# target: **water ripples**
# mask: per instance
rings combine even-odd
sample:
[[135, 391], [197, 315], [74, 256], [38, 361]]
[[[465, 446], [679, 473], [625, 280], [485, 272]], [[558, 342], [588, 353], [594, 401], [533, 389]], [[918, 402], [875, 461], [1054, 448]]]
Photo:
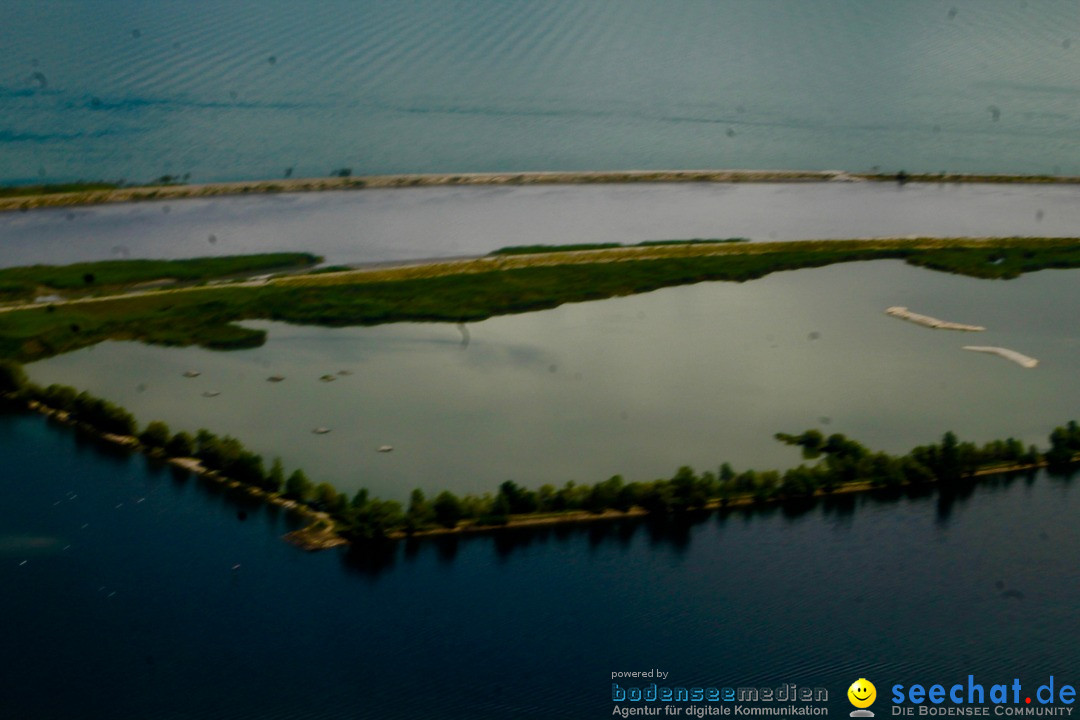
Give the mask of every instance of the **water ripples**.
[[[368, 172], [657, 167], [782, 167], [1023, 172], [1079, 172], [1075, 109], [1063, 93], [1031, 93], [1038, 85], [1078, 92], [1063, 8], [1030, 11], [1003, 0], [958, 4], [951, 20], [943, 7], [795, 2], [684, 6], [677, 12], [649, 3], [366, 2], [263, 6], [236, 0], [145, 8], [122, 0], [93, 5], [54, 3], [48, 13], [14, 7], [0, 37], [0, 107], [9, 137], [37, 133], [34, 144], [2, 142], [9, 151], [0, 180], [35, 179], [42, 164], [48, 181], [102, 175], [146, 180], [168, 171], [205, 180], [275, 176], [296, 157], [305, 158], [295, 175], [321, 175], [338, 166]], [[77, 129], [91, 132], [76, 149], [55, 140]], [[120, 119], [115, 113], [138, 107], [141, 114]], [[1038, 112], [1037, 130], [1021, 117]]]

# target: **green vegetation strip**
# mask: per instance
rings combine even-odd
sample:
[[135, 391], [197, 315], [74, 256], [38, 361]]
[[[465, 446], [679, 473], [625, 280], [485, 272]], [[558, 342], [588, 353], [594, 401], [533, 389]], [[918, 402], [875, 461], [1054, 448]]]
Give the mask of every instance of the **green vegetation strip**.
[[0, 357], [27, 362], [86, 347], [108, 339], [133, 340], [172, 346], [198, 345], [214, 349], [253, 348], [265, 342], [265, 332], [238, 326], [236, 321], [260, 319], [338, 327], [408, 321], [474, 322], [493, 316], [552, 308], [564, 303], [590, 301], [705, 281], [747, 281], [776, 271], [891, 258], [932, 269], [984, 278], [1012, 278], [1039, 269], [1080, 267], [1080, 238], [1013, 238], [1009, 239], [895, 239], [680, 245], [641, 247], [496, 257], [398, 268], [289, 275], [266, 282], [158, 290], [26, 307], [0, 308]]
[[644, 241], [631, 246], [620, 243], [590, 243], [555, 245], [538, 244], [534, 245], [510, 246], [498, 249], [488, 254], [492, 256], [538, 254], [557, 252], [569, 252], [611, 249], [631, 247], [643, 247], [736, 243], [749, 242], [748, 238], [725, 238], [721, 239], [660, 240]]
[[316, 265], [321, 258], [308, 253], [269, 253], [253, 255], [207, 257], [181, 260], [124, 260], [89, 262], [61, 266], [39, 265], [0, 269], [0, 302], [25, 301], [42, 294], [59, 293], [66, 297], [91, 294], [98, 295], [119, 292], [144, 283], [170, 282], [187, 283], [249, 275], [262, 272], [303, 269]]
[[253, 495], [315, 513], [316, 524], [299, 538], [310, 549], [332, 546], [341, 537], [360, 542], [408, 536], [615, 518], [631, 515], [665, 516], [745, 505], [801, 501], [834, 493], [968, 482], [981, 475], [1046, 467], [1068, 473], [1080, 454], [1080, 426], [1075, 421], [1053, 429], [1045, 452], [1012, 438], [990, 442], [980, 447], [946, 432], [940, 443], [919, 446], [900, 456], [872, 451], [839, 433], [827, 437], [815, 429], [798, 435], [776, 434], [779, 441], [802, 448], [804, 459], [817, 461], [781, 472], [747, 470], [738, 472], [726, 463], [700, 474], [684, 465], [670, 478], [626, 483], [620, 475], [591, 485], [544, 485], [534, 491], [507, 480], [493, 494], [459, 496], [445, 489], [429, 501], [421, 489], [413, 490], [408, 505], [374, 498], [363, 488], [350, 498], [327, 483], [314, 484], [299, 468], [287, 476], [279, 458], [266, 469], [263, 458], [245, 448], [237, 439], [200, 430], [194, 437], [184, 432], [173, 434], [163, 422], [151, 422], [139, 433], [133, 416], [121, 407], [66, 386], [39, 387], [28, 382], [20, 366], [0, 361], [0, 396], [30, 406], [45, 405], [68, 421], [154, 456], [171, 459], [189, 468], [248, 488]]

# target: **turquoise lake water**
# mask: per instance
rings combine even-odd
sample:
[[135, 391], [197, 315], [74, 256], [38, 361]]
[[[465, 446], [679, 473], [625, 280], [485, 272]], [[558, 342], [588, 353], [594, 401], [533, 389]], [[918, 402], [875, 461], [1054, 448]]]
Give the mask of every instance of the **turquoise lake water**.
[[105, 178], [145, 181], [166, 174], [202, 181], [319, 175], [344, 168], [360, 173], [657, 168], [779, 168], [1080, 174], [1080, 27], [1073, 2], [1000, 0], [865, 2], [857, 0], [797, 0], [558, 2], [332, 0], [318, 3], [236, 0], [149, 4], [136, 0], [48, 1], [0, 6], [0, 183]]

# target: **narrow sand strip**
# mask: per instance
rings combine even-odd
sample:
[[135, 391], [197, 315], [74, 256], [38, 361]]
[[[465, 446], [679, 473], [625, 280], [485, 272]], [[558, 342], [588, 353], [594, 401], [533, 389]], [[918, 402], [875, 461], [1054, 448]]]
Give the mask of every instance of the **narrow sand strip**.
[[983, 346], [964, 346], [963, 349], [971, 351], [995, 354], [999, 356], [1012, 361], [1026, 368], [1035, 368], [1038, 364], [1038, 360], [1009, 349], [999, 347]]
[[923, 315], [909, 311], [908, 308], [900, 306], [894, 306], [886, 309], [886, 314], [928, 327], [939, 329], [953, 330], [974, 332], [985, 331], [986, 327], [952, 322], [942, 320], [929, 316]]

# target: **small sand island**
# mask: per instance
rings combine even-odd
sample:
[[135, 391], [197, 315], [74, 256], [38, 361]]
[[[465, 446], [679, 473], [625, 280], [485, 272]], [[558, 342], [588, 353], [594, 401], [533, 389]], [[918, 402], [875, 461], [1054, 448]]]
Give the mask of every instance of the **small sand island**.
[[1025, 368], [1031, 369], [1037, 366], [1039, 362], [1038, 360], [1015, 351], [1006, 348], [987, 346], [964, 346], [963, 349], [971, 351], [995, 354], [1018, 364]]
[[977, 332], [986, 331], [985, 327], [941, 320], [933, 317], [912, 312], [908, 308], [901, 306], [894, 306], [886, 309], [886, 314], [918, 324], [936, 329], [955, 330], [960, 331]]

